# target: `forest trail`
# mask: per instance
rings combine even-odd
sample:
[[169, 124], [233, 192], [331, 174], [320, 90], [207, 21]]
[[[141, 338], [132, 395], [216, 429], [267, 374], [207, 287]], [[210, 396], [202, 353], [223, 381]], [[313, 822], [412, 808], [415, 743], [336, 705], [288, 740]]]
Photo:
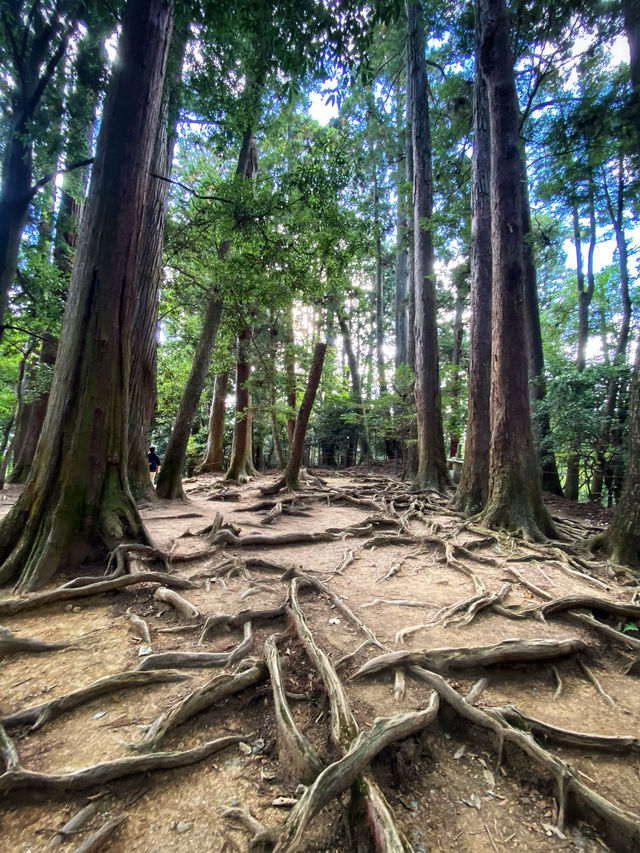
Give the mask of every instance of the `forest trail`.
[[[640, 845], [640, 689], [639, 581], [578, 549], [579, 544], [602, 527], [603, 513], [556, 499], [549, 507], [572, 542], [535, 545], [473, 527], [436, 496], [413, 495], [391, 477], [350, 475], [309, 479], [304, 492], [265, 501], [258, 491], [268, 478], [238, 487], [207, 475], [185, 482], [188, 503], [159, 502], [142, 513], [159, 555], [131, 552], [118, 564], [130, 572], [170, 572], [133, 585], [115, 568], [112, 587], [101, 592], [69, 587], [56, 599], [33, 607], [37, 594], [16, 599], [5, 589], [0, 600], [0, 641], [0, 755], [10, 770], [0, 777], [0, 833], [5, 851], [88, 850], [135, 853], [247, 850], [252, 836], [266, 831], [272, 848], [341, 851], [354, 850], [366, 817], [349, 808], [339, 780], [356, 779], [364, 810], [387, 837], [389, 850], [441, 851], [629, 850]], [[18, 717], [14, 713], [54, 700], [104, 677], [138, 672], [93, 694]], [[70, 646], [36, 652], [17, 642], [25, 637]], [[575, 739], [558, 729], [627, 738], [619, 742]], [[177, 611], [160, 581], [192, 605], [192, 616]], [[86, 823], [61, 835], [55, 833], [89, 804]], [[281, 534], [319, 534], [306, 543], [277, 540]], [[339, 761], [346, 750], [348, 757], [303, 792], [322, 768]], [[189, 751], [183, 758], [153, 760], [159, 755]], [[283, 688], [275, 695], [278, 653]], [[105, 842], [85, 843], [104, 827]], [[131, 759], [146, 761], [145, 772], [135, 772]], [[92, 774], [61, 776], [95, 765]], [[366, 737], [377, 717], [389, 718]], [[327, 799], [319, 817], [306, 822]], [[27, 778], [26, 770], [49, 775]]]

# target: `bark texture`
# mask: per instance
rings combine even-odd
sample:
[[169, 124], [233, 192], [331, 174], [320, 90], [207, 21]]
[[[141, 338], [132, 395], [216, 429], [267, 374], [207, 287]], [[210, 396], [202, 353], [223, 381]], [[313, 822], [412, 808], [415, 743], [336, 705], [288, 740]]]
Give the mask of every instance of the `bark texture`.
[[87, 204], [70, 286], [47, 415], [29, 479], [22, 494], [0, 528], [0, 582], [6, 582], [20, 572], [19, 588], [26, 591], [46, 583], [61, 565], [94, 556], [124, 540], [145, 541], [144, 529], [132, 499], [127, 476], [130, 359], [132, 323], [138, 267], [140, 224], [143, 220], [147, 178], [154, 142], [174, 8], [169, 0], [130, 0], [125, 12], [117, 62], [107, 94]]
[[512, 53], [510, 47], [509, 15], [504, 0], [478, 0], [480, 39], [478, 56], [488, 91], [491, 141], [491, 200], [493, 289], [492, 298], [492, 359], [490, 407], [491, 429], [489, 491], [483, 518], [485, 525], [522, 532], [527, 538], [540, 539], [554, 533], [550, 517], [542, 501], [540, 473], [534, 449], [530, 417], [527, 354], [521, 343], [526, 337], [524, 300], [525, 296], [525, 274], [523, 252], [522, 191], [521, 182], [524, 173], [519, 141], [519, 122]]
[[184, 464], [187, 445], [193, 421], [207, 377], [223, 306], [224, 305], [215, 288], [209, 296], [204, 321], [183, 395], [180, 406], [157, 481], [156, 492], [158, 497], [168, 499], [185, 499], [182, 483], [182, 471]]
[[474, 140], [472, 166], [471, 303], [469, 358], [468, 411], [463, 469], [455, 500], [458, 509], [473, 515], [484, 507], [488, 495], [490, 431], [491, 330], [492, 282], [491, 210], [490, 199], [490, 132], [489, 105], [486, 84], [477, 59], [474, 86]]
[[236, 385], [236, 415], [230, 464], [224, 478], [244, 482], [257, 474], [253, 465], [251, 451], [251, 435], [250, 394], [247, 385], [250, 375], [250, 367], [248, 351], [251, 339], [250, 327], [246, 324], [237, 338]]
[[152, 498], [154, 493], [150, 480], [147, 459], [148, 435], [152, 417], [156, 406], [158, 298], [162, 272], [162, 254], [169, 196], [169, 183], [157, 176], [168, 177], [171, 173], [176, 137], [177, 100], [186, 43], [185, 32], [174, 31], [167, 63], [167, 74], [147, 191], [146, 210], [142, 233], [138, 283], [133, 324], [135, 332], [132, 341], [132, 354], [130, 390], [129, 453], [129, 477], [132, 493], [136, 499]]
[[608, 549], [614, 562], [629, 565], [640, 571], [640, 347], [638, 345], [631, 387], [629, 416], [630, 420], [629, 457], [625, 480], [621, 496], [616, 508], [613, 520], [606, 534]]
[[419, 489], [444, 490], [450, 485], [444, 445], [439, 369], [433, 240], [429, 226], [433, 210], [433, 199], [430, 131], [425, 54], [425, 38], [422, 21], [421, 2], [411, 2], [407, 4], [408, 28], [408, 73], [411, 79], [411, 100], [408, 105], [411, 115], [413, 158], [414, 277], [415, 309], [414, 329], [415, 341], [415, 393], [418, 428], [418, 469], [414, 484]]
[[197, 473], [214, 472], [223, 472], [223, 464], [224, 420], [225, 417], [226, 399], [229, 375], [226, 371], [216, 376], [213, 398], [210, 412], [207, 444], [202, 462]]

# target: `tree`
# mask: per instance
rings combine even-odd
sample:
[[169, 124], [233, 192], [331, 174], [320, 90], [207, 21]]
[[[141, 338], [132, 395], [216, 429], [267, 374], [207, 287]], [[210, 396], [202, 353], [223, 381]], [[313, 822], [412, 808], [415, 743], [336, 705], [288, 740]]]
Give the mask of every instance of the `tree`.
[[[491, 149], [487, 87], [477, 58], [476, 57], [474, 84], [474, 136], [472, 172], [471, 299], [468, 411], [464, 459], [461, 477], [455, 497], [455, 505], [465, 513], [472, 514], [481, 510], [486, 503], [489, 481], [490, 415], [491, 347], [492, 264], [491, 227], [490, 182]], [[478, 23], [476, 19], [476, 40], [479, 36]]]
[[533, 445], [529, 401], [527, 354], [521, 343], [525, 340], [523, 231], [521, 182], [523, 170], [519, 141], [519, 122], [508, 11], [504, 0], [478, 0], [479, 39], [478, 60], [487, 85], [490, 123], [491, 156], [492, 312], [492, 359], [490, 403], [491, 433], [489, 466], [489, 490], [482, 521], [489, 527], [501, 527], [522, 532], [527, 538], [539, 539], [556, 534], [542, 499], [540, 474]]
[[10, 60], [12, 89], [10, 99], [10, 112], [4, 154], [2, 187], [0, 191], [0, 340], [4, 330], [2, 319], [7, 307], [9, 294], [16, 272], [20, 242], [27, 219], [29, 205], [39, 186], [33, 186], [33, 139], [34, 122], [45, 91], [49, 87], [60, 62], [66, 51], [69, 40], [77, 25], [84, 6], [84, 2], [35, 3], [30, 10], [22, 0], [2, 4], [1, 20], [6, 53]]
[[637, 348], [630, 393], [629, 414], [630, 421], [629, 444], [629, 456], [624, 485], [611, 524], [606, 532], [594, 538], [590, 543], [591, 547], [604, 546], [614, 563], [626, 564], [640, 570], [640, 344]]
[[321, 342], [316, 344], [314, 351], [313, 358], [304, 395], [297, 414], [294, 432], [294, 437], [284, 473], [273, 486], [262, 489], [262, 493], [266, 495], [275, 494], [285, 487], [290, 490], [299, 489], [299, 475], [302, 458], [302, 453], [306, 431], [320, 381], [327, 347], [327, 343]]
[[47, 415], [30, 475], [22, 494], [0, 527], [0, 580], [6, 582], [19, 573], [19, 589], [28, 590], [46, 583], [61, 566], [104, 554], [104, 550], [126, 540], [146, 541], [146, 535], [128, 486], [128, 383], [141, 221], [143, 217], [148, 174], [154, 143], [172, 21], [171, 0], [130, 0], [125, 11], [118, 55], [106, 99], [89, 194], [71, 280]]
[[440, 391], [438, 343], [437, 333], [432, 224], [433, 201], [430, 134], [425, 57], [425, 42], [421, 2], [408, 2], [407, 7], [408, 29], [408, 77], [412, 78], [408, 88], [411, 98], [407, 106], [411, 116], [414, 179], [413, 184], [414, 257], [413, 284], [415, 296], [414, 332], [415, 336], [415, 395], [418, 420], [418, 469], [414, 483], [415, 488], [441, 491], [447, 488], [449, 483], [444, 444]]

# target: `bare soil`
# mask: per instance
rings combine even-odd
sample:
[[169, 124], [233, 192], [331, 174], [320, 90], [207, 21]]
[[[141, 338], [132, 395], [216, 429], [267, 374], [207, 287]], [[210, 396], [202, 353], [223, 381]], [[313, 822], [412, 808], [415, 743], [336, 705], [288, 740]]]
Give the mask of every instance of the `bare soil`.
[[[153, 652], [230, 652], [243, 640], [243, 628], [219, 626], [198, 644], [206, 618], [286, 605], [291, 581], [273, 568], [243, 565], [243, 559], [261, 557], [313, 577], [347, 606], [363, 624], [352, 621], [322, 589], [302, 589], [299, 602], [314, 639], [338, 671], [360, 731], [369, 731], [375, 719], [426, 708], [432, 689], [407, 671], [405, 695], [393, 697], [396, 667], [352, 681], [351, 676], [370, 659], [390, 651], [489, 646], [510, 639], [583, 640], [587, 651], [551, 659], [444, 671], [445, 680], [464, 698], [481, 677], [488, 683], [470, 705], [480, 709], [509, 705], [553, 726], [580, 732], [640, 736], [639, 651], [561, 613], [546, 618], [508, 618], [508, 613], [544, 603], [535, 588], [555, 599], [582, 594], [629, 605], [637, 603], [639, 579], [586, 553], [585, 538], [606, 524], [607, 514], [554, 498], [549, 506], [573, 541], [562, 547], [535, 545], [468, 526], [441, 498], [406, 495], [404, 487], [389, 477], [363, 477], [352, 472], [313, 483], [296, 503], [309, 515], [279, 515], [270, 526], [260, 524], [268, 509], [242, 511], [261, 500], [259, 488], [271, 479], [225, 488], [210, 474], [186, 482], [188, 503], [158, 501], [142, 513], [156, 547], [172, 556], [171, 575], [194, 581], [197, 587], [175, 590], [199, 610], [198, 619], [189, 619], [152, 595], [158, 584], [146, 583], [3, 615], [2, 603], [14, 599], [10, 589], [0, 592], [0, 624], [19, 638], [71, 643], [67, 649], [0, 655], [0, 722], [13, 712], [56, 698], [102, 677], [132, 670], [146, 657], [143, 638], [126, 616], [128, 611], [147, 621]], [[89, 802], [99, 802], [91, 822], [62, 839], [60, 850], [74, 851], [111, 816], [127, 816], [98, 849], [115, 853], [167, 853], [171, 851], [236, 851], [248, 849], [252, 833], [223, 814], [225, 808], [243, 808], [268, 829], [281, 825], [303, 792], [287, 760], [280, 759], [273, 695], [268, 677], [170, 729], [155, 752], [183, 751], [231, 734], [243, 739], [204, 760], [181, 769], [156, 770], [76, 791], [3, 790], [0, 774], [0, 835], [4, 853], [48, 850], [57, 831]], [[416, 851], [596, 851], [633, 849], [602, 821], [568, 798], [566, 822], [558, 829], [559, 795], [549, 771], [510, 743], [501, 754], [496, 736], [467, 721], [442, 700], [436, 719], [421, 732], [383, 749], [370, 765], [408, 847]], [[27, 725], [6, 727], [23, 768], [53, 775], [136, 755], [131, 750], [151, 723], [216, 675], [247, 666], [246, 660], [224, 668], [185, 668], [189, 680], [109, 692], [58, 715], [33, 732]], [[289, 632], [278, 644], [293, 718], [326, 767], [341, 756], [331, 737], [330, 707], [321, 675], [312, 665], [289, 614], [254, 621], [249, 661], [260, 661], [267, 636]], [[535, 741], [574, 770], [579, 780], [640, 824], [640, 754], [637, 747], [614, 753], [558, 745], [539, 735]], [[355, 850], [345, 818], [349, 790], [323, 808], [305, 831], [303, 849], [321, 851]], [[294, 544], [210, 545], [205, 530], [219, 513], [244, 536], [351, 529], [337, 539]], [[503, 602], [507, 614], [489, 605], [464, 624], [454, 622], [467, 614], [479, 581], [488, 594], [512, 583]], [[584, 609], [632, 640], [640, 637], [637, 620]], [[352, 531], [371, 517], [397, 521], [396, 528], [376, 528], [366, 535]], [[162, 563], [131, 555], [130, 571], [164, 570]], [[377, 503], [379, 510], [335, 497], [336, 490]], [[447, 625], [437, 618], [454, 602], [463, 603]], [[15, 489], [2, 492], [1, 515], [15, 499]], [[177, 556], [207, 551], [196, 560], [180, 561]], [[424, 624], [401, 640], [397, 632]], [[350, 550], [354, 560], [336, 573]], [[509, 570], [514, 567], [532, 588], [519, 581]], [[56, 588], [74, 575], [56, 577]], [[373, 635], [379, 646], [361, 644]]]

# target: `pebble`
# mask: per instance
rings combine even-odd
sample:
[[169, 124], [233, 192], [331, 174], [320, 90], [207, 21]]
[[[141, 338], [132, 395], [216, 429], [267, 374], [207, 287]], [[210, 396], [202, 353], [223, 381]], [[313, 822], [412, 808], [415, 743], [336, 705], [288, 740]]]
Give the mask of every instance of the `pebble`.
[[185, 833], [189, 831], [193, 828], [193, 823], [188, 821], [179, 821], [175, 824], [175, 828], [178, 833]]

